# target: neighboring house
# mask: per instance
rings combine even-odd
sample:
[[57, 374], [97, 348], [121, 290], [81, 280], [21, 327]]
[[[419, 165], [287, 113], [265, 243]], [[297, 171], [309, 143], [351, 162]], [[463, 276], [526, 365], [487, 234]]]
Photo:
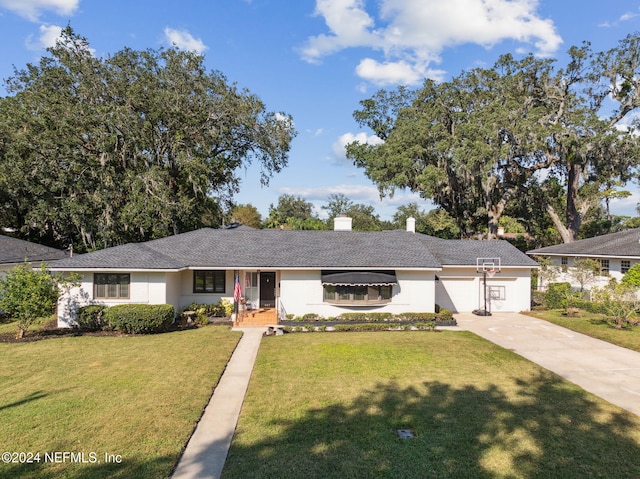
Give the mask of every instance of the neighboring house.
[[6, 272], [27, 261], [36, 266], [43, 262], [48, 263], [52, 261], [64, 258], [68, 256], [67, 252], [27, 241], [3, 235], [0, 235], [0, 279], [5, 276]]
[[[640, 261], [640, 229], [632, 229], [623, 231], [586, 239], [576, 241], [569, 243], [550, 246], [528, 251], [527, 255], [547, 257], [557, 269], [557, 274], [550, 282], [570, 282], [573, 288], [579, 288], [579, 284], [572, 278], [570, 272], [576, 260], [585, 258], [594, 259], [600, 263], [600, 270], [595, 279], [594, 283], [588, 287], [607, 285], [612, 277], [619, 281], [632, 266]], [[545, 288], [547, 284], [539, 286]]]
[[433, 312], [437, 305], [456, 311], [470, 311], [481, 306], [483, 299], [482, 273], [476, 271], [477, 257], [501, 257], [501, 272], [488, 281], [492, 296], [491, 309], [505, 311], [521, 311], [530, 309], [530, 276], [537, 263], [505, 241], [442, 240], [414, 232], [414, 222], [408, 223], [408, 231], [351, 232], [351, 218], [337, 217], [335, 231], [257, 230], [243, 226], [218, 229], [203, 229], [143, 243], [123, 245], [58, 261], [51, 266], [53, 271], [76, 272], [83, 276], [81, 285], [60, 301], [58, 325], [62, 327], [72, 325], [78, 305], [97, 303], [110, 305], [124, 303], [172, 304], [178, 312], [192, 303], [215, 303], [222, 298], [233, 299], [235, 279], [239, 278], [243, 298], [252, 308], [277, 308], [279, 315], [315, 313], [325, 317], [334, 317], [343, 312], [361, 311], [400, 312]]

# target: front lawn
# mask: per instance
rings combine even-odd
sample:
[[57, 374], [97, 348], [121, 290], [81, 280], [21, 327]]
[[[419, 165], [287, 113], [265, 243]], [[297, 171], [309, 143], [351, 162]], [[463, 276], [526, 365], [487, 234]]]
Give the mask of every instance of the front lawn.
[[[606, 402], [534, 364], [469, 332], [444, 332], [436, 333], [416, 332], [292, 334], [263, 339], [237, 429], [223, 473], [223, 479], [268, 478], [534, 478], [640, 477], [640, 418]], [[417, 437], [399, 439], [397, 429], [411, 429]]]
[[580, 333], [615, 344], [619, 346], [640, 352], [640, 326], [632, 326], [622, 329], [617, 329], [604, 321], [602, 315], [580, 310], [577, 317], [569, 317], [562, 314], [564, 310], [536, 310], [527, 314], [545, 320]]
[[8, 451], [27, 454], [13, 457], [18, 461], [35, 458], [38, 453], [40, 462], [25, 464], [0, 462], [0, 477], [49, 479], [58, 478], [161, 478], [169, 475], [207, 402], [241, 334], [222, 327], [212, 327], [146, 336], [97, 337], [85, 336], [47, 339], [33, 342], [0, 344], [0, 453]]

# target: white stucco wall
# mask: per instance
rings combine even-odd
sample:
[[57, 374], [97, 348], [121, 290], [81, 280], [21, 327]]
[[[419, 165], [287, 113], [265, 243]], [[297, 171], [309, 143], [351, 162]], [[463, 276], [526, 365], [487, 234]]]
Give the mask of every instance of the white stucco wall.
[[[608, 257], [609, 263], [609, 275], [597, 276], [592, 284], [585, 285], [585, 289], [590, 289], [594, 287], [600, 287], [608, 285], [611, 279], [614, 278], [619, 282], [624, 275], [622, 272], [622, 260], [629, 261], [631, 267], [639, 262], [640, 260], [634, 259]], [[558, 272], [554, 278], [549, 282], [567, 282], [571, 284], [572, 288], [577, 290], [581, 285], [572, 278], [568, 271], [562, 271], [562, 256], [549, 256], [549, 260], [553, 266], [557, 267]], [[567, 257], [567, 270], [573, 267], [574, 262], [579, 258]], [[544, 283], [539, 281], [538, 286], [539, 289], [546, 289], [549, 284], [545, 281]], [[594, 257], [588, 259], [600, 260], [601, 258]]]
[[395, 270], [398, 284], [393, 287], [393, 293], [391, 302], [381, 306], [351, 306], [335, 305], [323, 302], [323, 287], [321, 281], [321, 272], [317, 270], [307, 270], [303, 271], [291, 270], [280, 271], [280, 300], [287, 313], [299, 316], [309, 313], [315, 313], [325, 317], [334, 317], [344, 312], [372, 311], [379, 312], [389, 312], [396, 314], [403, 312], [433, 312], [435, 307], [434, 275], [434, 271], [407, 271]]
[[108, 306], [131, 303], [150, 304], [166, 304], [168, 300], [166, 284], [166, 272], [130, 272], [130, 293], [128, 299], [94, 299], [93, 283], [94, 273], [79, 273], [82, 277], [79, 287], [72, 288], [69, 293], [60, 298], [58, 305], [58, 327], [72, 327], [75, 323], [77, 308], [90, 304], [103, 304]]
[[[484, 308], [484, 292], [483, 275], [476, 272], [475, 267], [466, 268], [450, 267], [444, 267], [442, 271], [437, 273], [438, 279], [435, 288], [436, 294], [435, 301], [439, 306], [457, 312], [469, 312], [479, 308]], [[502, 268], [501, 272], [496, 274], [493, 278], [487, 278], [488, 299], [487, 308], [491, 311], [516, 312], [529, 310], [531, 302], [531, 270], [527, 268]]]
[[176, 274], [176, 282], [179, 289], [179, 307], [177, 311], [181, 310], [193, 303], [204, 304], [215, 304], [224, 298], [233, 302], [234, 276], [234, 270], [226, 270], [225, 277], [225, 293], [193, 293], [194, 270], [186, 270]]

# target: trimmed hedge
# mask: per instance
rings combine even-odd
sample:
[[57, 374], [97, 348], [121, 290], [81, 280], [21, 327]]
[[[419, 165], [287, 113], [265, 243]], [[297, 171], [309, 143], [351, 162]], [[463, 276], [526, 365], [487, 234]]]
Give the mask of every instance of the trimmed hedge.
[[548, 289], [545, 296], [545, 306], [549, 309], [558, 309], [567, 307], [567, 300], [571, 293], [571, 285], [567, 282], [563, 282], [561, 283], [552, 283], [548, 285]]
[[98, 331], [104, 329], [106, 323], [104, 320], [104, 311], [108, 308], [104, 305], [90, 305], [79, 308], [77, 315], [76, 322], [78, 328], [85, 331]]
[[164, 304], [158, 305], [136, 304], [124, 304], [112, 306], [104, 311], [104, 320], [109, 326], [118, 331], [126, 333], [137, 334], [146, 334], [163, 332], [167, 330], [174, 320], [175, 312], [172, 305]]
[[305, 314], [304, 316], [292, 318], [295, 321], [323, 321], [356, 322], [368, 322], [372, 323], [385, 322], [398, 322], [402, 321], [417, 322], [446, 321], [453, 321], [453, 312], [444, 308], [440, 308], [439, 312], [435, 313], [429, 312], [410, 312], [395, 314], [388, 312], [355, 312], [343, 313], [334, 318], [324, 318], [314, 313]]
[[[415, 322], [411, 324], [389, 324], [388, 322], [360, 323], [353, 322], [352, 324], [347, 323], [343, 324], [338, 324], [333, 327], [333, 331], [338, 332], [367, 332], [390, 331], [408, 331], [412, 330], [429, 331], [435, 331], [436, 327], [435, 320], [428, 322]], [[302, 324], [294, 326], [285, 326], [283, 330], [290, 333], [301, 332], [311, 332], [318, 331], [322, 332], [327, 331], [327, 326], [323, 326], [317, 327], [312, 324]]]
[[350, 313], [343, 313], [339, 315], [336, 319], [340, 321], [387, 321], [392, 320], [394, 315], [388, 312], [352, 312]]

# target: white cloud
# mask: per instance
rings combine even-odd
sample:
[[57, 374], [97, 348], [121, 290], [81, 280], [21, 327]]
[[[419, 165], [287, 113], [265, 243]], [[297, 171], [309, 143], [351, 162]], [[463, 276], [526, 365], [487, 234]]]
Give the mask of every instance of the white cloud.
[[640, 13], [627, 12], [621, 16], [619, 20], [622, 22], [623, 21], [627, 21], [637, 17], [640, 16]]
[[328, 35], [323, 34], [310, 38], [306, 46], [301, 51], [304, 59], [311, 63], [317, 62], [319, 58], [349, 47], [370, 46], [380, 39], [368, 29], [374, 26], [374, 21], [364, 9], [364, 0], [316, 0], [316, 6], [315, 15], [323, 17], [332, 34]]
[[607, 28], [619, 26], [620, 23], [632, 20], [640, 16], [640, 13], [636, 12], [629, 11], [621, 15], [617, 20], [612, 22], [610, 21], [604, 21], [597, 26]]
[[28, 49], [37, 51], [55, 46], [56, 42], [60, 37], [62, 31], [62, 27], [55, 25], [41, 25], [39, 28], [40, 35], [34, 40], [32, 34], [27, 38], [25, 43]]
[[378, 137], [374, 135], [367, 135], [364, 131], [356, 134], [350, 133], [346, 133], [340, 136], [334, 143], [332, 147], [332, 150], [336, 158], [341, 161], [346, 160], [346, 145], [355, 141], [362, 144], [369, 144], [374, 145], [383, 143], [383, 141]]
[[173, 45], [182, 50], [191, 51], [202, 53], [209, 48], [199, 39], [194, 38], [187, 30], [178, 30], [167, 27], [164, 29], [165, 39], [169, 44]]
[[356, 74], [361, 78], [379, 86], [402, 84], [414, 85], [420, 83], [427, 77], [436, 80], [443, 80], [445, 73], [443, 70], [439, 70], [429, 69], [427, 63], [410, 63], [404, 60], [393, 62], [387, 61], [382, 63], [370, 58], [364, 58], [356, 68]]
[[533, 50], [540, 56], [548, 56], [556, 52], [562, 42], [551, 20], [541, 18], [536, 12], [539, 0], [381, 0], [377, 18], [372, 17], [365, 7], [364, 0], [316, 0], [316, 15], [324, 17], [329, 33], [310, 37], [301, 52], [302, 58], [309, 62], [318, 62], [321, 58], [347, 48], [367, 47], [382, 53], [384, 60], [378, 61], [367, 58], [360, 61], [355, 73], [369, 81], [382, 84], [395, 83], [416, 84], [426, 76], [434, 77], [442, 76], [442, 71], [429, 69], [429, 65], [439, 63], [441, 54], [444, 49], [464, 44], [478, 44], [488, 48], [504, 40], [514, 40]]
[[318, 137], [322, 136], [324, 132], [324, 128], [320, 128], [322, 127], [315, 129], [311, 129], [309, 128], [305, 129], [305, 133], [313, 137]]
[[39, 16], [46, 11], [52, 11], [57, 14], [63, 16], [69, 16], [73, 14], [78, 7], [80, 0], [0, 0], [0, 7], [7, 9], [31, 21], [38, 21]]

